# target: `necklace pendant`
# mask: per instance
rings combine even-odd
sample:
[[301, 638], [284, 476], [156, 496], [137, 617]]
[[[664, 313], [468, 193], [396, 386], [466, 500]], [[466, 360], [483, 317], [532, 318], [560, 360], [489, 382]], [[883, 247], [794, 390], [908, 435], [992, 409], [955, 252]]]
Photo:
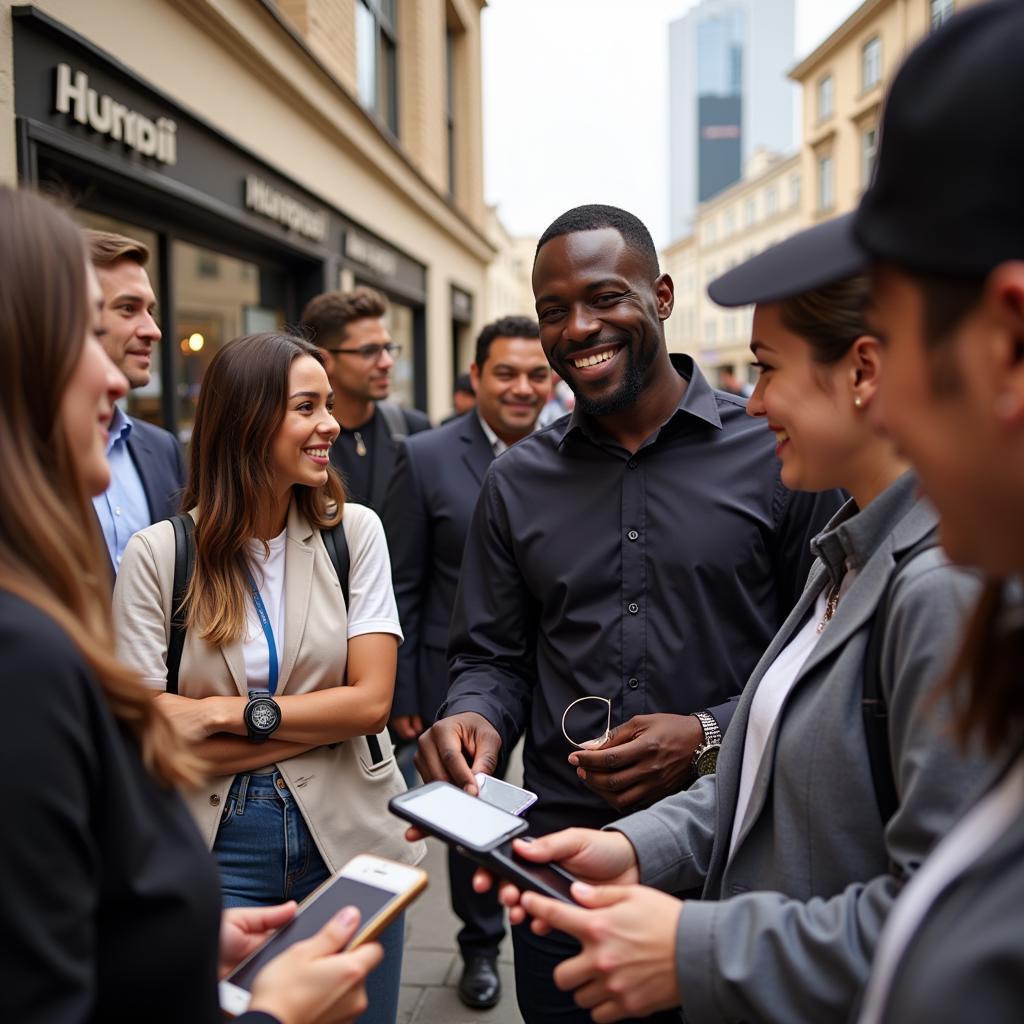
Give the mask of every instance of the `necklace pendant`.
[[360, 431], [352, 431], [356, 441], [355, 449], [357, 456], [364, 457], [367, 455], [368, 451], [363, 440]]

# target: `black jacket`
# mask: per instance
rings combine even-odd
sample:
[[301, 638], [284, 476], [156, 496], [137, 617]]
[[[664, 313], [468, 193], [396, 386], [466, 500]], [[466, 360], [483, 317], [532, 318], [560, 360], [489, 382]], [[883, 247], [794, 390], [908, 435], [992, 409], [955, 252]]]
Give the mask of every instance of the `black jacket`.
[[[22, 1024], [132, 1021], [213, 1024], [222, 1020], [216, 995], [220, 902], [218, 871], [178, 793], [160, 786], [142, 765], [138, 747], [113, 718], [102, 692], [76, 648], [53, 620], [20, 598], [0, 590], [0, 692], [6, 727], [0, 750], [0, 768], [8, 784], [6, 824], [0, 848], [0, 931], [3, 937], [3, 983], [0, 987], [0, 1020]], [[271, 1021], [267, 1015], [253, 1014], [247, 1020]]]
[[400, 447], [382, 515], [391, 555], [394, 587], [404, 639], [400, 649], [392, 715], [420, 714], [427, 723], [432, 722], [448, 688], [446, 648], [464, 544], [483, 478], [493, 458], [491, 447], [480, 425], [478, 414], [472, 411], [431, 431], [407, 438]]

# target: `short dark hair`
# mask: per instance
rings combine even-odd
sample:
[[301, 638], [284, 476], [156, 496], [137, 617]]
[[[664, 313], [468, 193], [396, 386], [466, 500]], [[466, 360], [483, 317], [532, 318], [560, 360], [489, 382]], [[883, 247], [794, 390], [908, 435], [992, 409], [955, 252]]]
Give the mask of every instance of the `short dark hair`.
[[488, 357], [491, 346], [495, 339], [500, 337], [537, 339], [540, 335], [538, 322], [531, 318], [523, 316], [506, 316], [494, 321], [483, 328], [477, 338], [475, 352], [475, 363], [478, 369], [482, 368]]
[[984, 280], [948, 277], [943, 275], [923, 274], [911, 271], [910, 275], [921, 294], [925, 345], [929, 352], [928, 374], [932, 391], [939, 396], [949, 396], [959, 393], [961, 383], [958, 364], [947, 344], [961, 323], [981, 301], [984, 293]]
[[462, 372], [456, 377], [453, 388], [453, 393], [463, 393], [476, 396], [472, 383], [470, 374], [467, 372]]
[[301, 328], [307, 339], [317, 346], [324, 347], [324, 340], [340, 331], [343, 340], [349, 323], [368, 318], [382, 318], [387, 312], [387, 301], [384, 295], [376, 290], [365, 286], [360, 286], [349, 292], [336, 291], [321, 294], [310, 300], [301, 314]]
[[535, 257], [547, 242], [559, 236], [584, 231], [612, 228], [616, 230], [631, 249], [644, 259], [652, 279], [659, 275], [659, 266], [657, 252], [648, 229], [636, 216], [620, 208], [598, 204], [581, 206], [568, 210], [551, 223], [541, 236], [535, 252]]

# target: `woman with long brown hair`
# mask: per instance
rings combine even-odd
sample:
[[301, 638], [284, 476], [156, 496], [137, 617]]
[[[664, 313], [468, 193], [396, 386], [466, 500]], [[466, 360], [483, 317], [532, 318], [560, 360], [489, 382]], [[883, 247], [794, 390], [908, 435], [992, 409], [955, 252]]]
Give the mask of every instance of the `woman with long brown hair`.
[[[266, 906], [304, 897], [357, 852], [372, 852], [408, 861], [421, 855], [402, 841], [400, 825], [387, 811], [388, 797], [405, 789], [385, 729], [392, 698], [400, 632], [383, 529], [374, 511], [345, 501], [341, 480], [329, 464], [329, 450], [338, 432], [330, 386], [318, 349], [296, 336], [271, 332], [233, 340], [217, 353], [204, 375], [191, 444], [190, 481], [182, 505], [194, 521], [194, 571], [184, 597], [186, 630], [174, 688], [155, 699], [213, 768], [213, 779], [186, 797], [219, 865], [225, 906]], [[173, 523], [164, 521], [135, 534], [126, 548], [115, 587], [114, 614], [120, 654], [155, 689], [165, 690], [174, 671], [168, 655], [177, 543]], [[371, 1020], [393, 1022], [397, 1009], [403, 926], [400, 919], [384, 933], [385, 965], [368, 981]], [[342, 580], [324, 540], [347, 546], [351, 568]]]
[[[9, 783], [8, 824], [0, 850], [0, 919], [6, 941], [0, 1015], [4, 1020], [73, 1022], [127, 1020], [215, 1022], [220, 1019], [216, 990], [218, 963], [222, 974], [294, 912], [294, 906], [229, 912], [220, 918], [215, 869], [174, 787], [197, 783], [204, 766], [185, 746], [134, 672], [115, 659], [106, 557], [90, 498], [107, 487], [106, 428], [127, 384], [99, 345], [96, 326], [102, 299], [78, 230], [68, 217], [32, 194], [0, 187], [0, 594], [0, 690], [6, 727], [0, 766]], [[354, 924], [335, 921], [310, 943], [297, 945], [266, 968], [254, 987], [252, 1021], [350, 1021], [365, 1004], [361, 980], [379, 958], [379, 949], [332, 956], [349, 938]]]

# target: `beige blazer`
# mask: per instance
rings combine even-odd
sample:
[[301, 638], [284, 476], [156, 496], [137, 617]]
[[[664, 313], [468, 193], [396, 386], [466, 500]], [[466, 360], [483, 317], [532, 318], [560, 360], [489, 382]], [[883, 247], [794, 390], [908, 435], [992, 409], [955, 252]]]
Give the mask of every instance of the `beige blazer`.
[[[365, 737], [311, 750], [277, 765], [300, 809], [327, 867], [334, 872], [356, 853], [368, 852], [405, 862], [417, 863], [426, 851], [422, 843], [410, 844], [403, 839], [404, 825], [387, 811], [388, 798], [405, 790], [386, 729], [378, 737], [385, 760], [373, 764]], [[278, 694], [298, 694], [342, 684], [347, 658], [347, 616], [341, 588], [318, 530], [312, 527], [293, 504], [288, 517], [285, 571], [285, 639]], [[113, 607], [119, 657], [137, 669], [150, 686], [165, 686], [175, 554], [173, 527], [163, 520], [134, 535], [126, 548], [116, 582]], [[186, 636], [179, 672], [179, 693], [185, 696], [248, 695], [241, 641], [216, 649], [191, 629]], [[355, 599], [360, 587], [374, 582], [360, 578], [361, 554], [370, 545], [384, 542], [379, 518], [369, 508], [347, 503], [343, 523], [351, 555], [350, 600]], [[184, 795], [207, 843], [212, 847], [234, 775], [213, 777], [204, 788]]]

